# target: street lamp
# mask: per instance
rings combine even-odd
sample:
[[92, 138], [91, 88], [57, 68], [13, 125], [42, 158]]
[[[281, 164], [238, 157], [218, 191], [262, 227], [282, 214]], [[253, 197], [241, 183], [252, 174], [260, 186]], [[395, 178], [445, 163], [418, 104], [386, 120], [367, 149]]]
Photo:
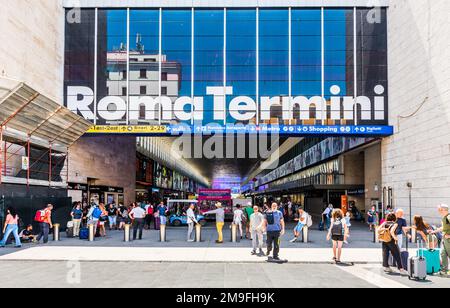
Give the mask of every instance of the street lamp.
[[409, 189], [409, 210], [410, 222], [410, 226], [412, 226], [412, 190], [413, 184], [411, 182], [407, 182], [407, 186]]

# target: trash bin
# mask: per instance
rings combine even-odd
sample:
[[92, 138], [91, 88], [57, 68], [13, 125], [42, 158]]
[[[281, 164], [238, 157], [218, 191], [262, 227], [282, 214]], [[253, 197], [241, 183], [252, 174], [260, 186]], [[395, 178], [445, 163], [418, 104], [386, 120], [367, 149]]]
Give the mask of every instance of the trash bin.
[[56, 241], [60, 241], [60, 224], [54, 224], [53, 227], [54, 228], [53, 233], [53, 240]]

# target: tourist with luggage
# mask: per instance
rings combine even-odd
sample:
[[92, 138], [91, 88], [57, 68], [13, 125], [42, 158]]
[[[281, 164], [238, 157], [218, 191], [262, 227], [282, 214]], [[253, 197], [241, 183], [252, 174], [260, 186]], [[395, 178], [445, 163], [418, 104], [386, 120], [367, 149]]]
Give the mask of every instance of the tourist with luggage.
[[342, 249], [344, 241], [346, 241], [348, 236], [349, 231], [347, 226], [345, 222], [343, 211], [340, 209], [334, 209], [332, 213], [332, 219], [331, 217], [330, 227], [327, 236], [327, 241], [332, 240], [333, 246], [333, 261], [338, 265], [341, 261]]
[[260, 211], [258, 206], [253, 206], [253, 214], [251, 214], [249, 221], [249, 226], [251, 234], [253, 251], [252, 249], [252, 255], [257, 255], [257, 249], [260, 256], [264, 256], [263, 249], [263, 242], [265, 222], [265, 217]]
[[44, 209], [37, 211], [35, 217], [35, 221], [39, 223], [40, 229], [39, 233], [36, 239], [36, 244], [37, 242], [38, 244], [43, 237], [43, 242], [44, 244], [48, 243], [48, 238], [50, 230], [53, 226], [51, 216], [53, 208], [53, 204], [48, 204], [45, 209]]
[[146, 214], [145, 210], [139, 206], [135, 203], [133, 203], [133, 208], [130, 212], [129, 216], [130, 218], [133, 222], [133, 240], [136, 240], [138, 231], [139, 231], [139, 240], [142, 240], [144, 224], [145, 223], [144, 221]]
[[113, 229], [117, 230], [117, 208], [115, 204], [116, 203], [110, 203], [107, 210], [108, 214], [109, 230], [113, 230]]
[[9, 237], [12, 233], [15, 239], [15, 247], [18, 248], [22, 247], [22, 244], [18, 233], [19, 229], [19, 217], [17, 213], [14, 208], [10, 207], [9, 207], [6, 212], [7, 214], [5, 222], [3, 228], [3, 234], [4, 234], [3, 238], [0, 242], [0, 248], [4, 248], [7, 242]]
[[189, 205], [189, 207], [186, 212], [188, 228], [187, 239], [188, 242], [193, 242], [196, 240], [192, 238], [192, 236], [194, 229], [194, 225], [198, 224], [194, 210], [195, 208], [195, 203], [194, 205], [193, 203]]
[[80, 230], [83, 216], [82, 206], [81, 202], [77, 202], [72, 210], [71, 214], [73, 226], [73, 236], [78, 238]]
[[442, 233], [441, 263], [440, 276], [448, 277], [449, 264], [450, 252], [450, 219], [449, 206], [445, 204], [440, 204], [438, 207], [438, 212], [442, 219], [442, 226], [436, 230], [429, 232], [435, 235], [442, 231]]
[[223, 242], [223, 229], [225, 222], [225, 213], [221, 203], [217, 202], [215, 205], [217, 209], [209, 211], [203, 214], [206, 215], [211, 214], [215, 214], [216, 220], [216, 227], [218, 235], [218, 239], [216, 241], [217, 244], [222, 244]]
[[278, 210], [278, 205], [274, 202], [270, 210], [266, 212], [265, 219], [265, 223], [264, 228], [267, 232], [267, 251], [266, 255], [270, 256], [271, 251], [273, 250], [273, 256], [272, 260], [277, 261], [281, 261], [279, 257], [280, 245], [280, 237], [285, 234], [285, 223], [284, 218], [282, 212]]
[[241, 205], [239, 204], [236, 205], [236, 209], [234, 212], [233, 223], [238, 226], [239, 231], [241, 240], [243, 239], [243, 227], [244, 217], [244, 213], [241, 209]]
[[415, 215], [413, 219], [413, 225], [409, 228], [407, 229], [414, 229], [416, 232], [416, 236], [418, 237], [418, 241], [422, 241], [427, 248], [429, 249], [433, 249], [437, 248], [437, 244], [438, 242], [437, 238], [433, 233], [434, 229], [431, 225], [424, 221], [423, 217], [419, 215]]
[[401, 257], [400, 250], [397, 244], [398, 239], [396, 231], [398, 227], [397, 223], [397, 218], [395, 214], [391, 213], [386, 217], [386, 221], [382, 224], [380, 226], [378, 230], [378, 235], [379, 239], [382, 244], [383, 268], [386, 273], [391, 273], [393, 272], [389, 265], [389, 255], [391, 254], [397, 267], [400, 274], [406, 276], [409, 274], [404, 267]]
[[[394, 212], [397, 218], [397, 226], [396, 230], [397, 238], [397, 244], [400, 250], [402, 250], [403, 246], [404, 239], [406, 236], [406, 240], [408, 240], [408, 232], [409, 230], [407, 222], [403, 217], [404, 213], [403, 209], [398, 209]], [[389, 212], [388, 215], [390, 214]]]
[[367, 220], [369, 227], [369, 231], [373, 231], [378, 223], [379, 217], [379, 215], [377, 211], [375, 206], [371, 206], [373, 207], [367, 212], [368, 218], [367, 216]]
[[293, 231], [294, 233], [294, 238], [289, 242], [293, 243], [297, 242], [298, 238], [302, 235], [303, 229], [307, 224], [309, 217], [308, 213], [307, 213], [302, 209], [304, 208], [299, 208], [298, 211], [298, 218], [294, 218], [294, 220], [298, 222], [296, 226]]
[[99, 206], [93, 203], [87, 215], [87, 225], [93, 225], [94, 236], [96, 233], [97, 235], [97, 230], [99, 223], [100, 218], [102, 217], [103, 213]]

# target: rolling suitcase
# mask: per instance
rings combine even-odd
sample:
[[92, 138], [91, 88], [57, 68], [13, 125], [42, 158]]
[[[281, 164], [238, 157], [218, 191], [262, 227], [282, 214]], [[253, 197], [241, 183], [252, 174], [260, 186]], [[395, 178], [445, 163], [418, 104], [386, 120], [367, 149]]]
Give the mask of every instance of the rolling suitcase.
[[87, 228], [82, 228], [81, 227], [79, 236], [80, 240], [88, 240], [89, 238], [89, 229]]
[[417, 256], [424, 256], [422, 257], [426, 260], [427, 270], [427, 274], [431, 275], [440, 271], [440, 252], [439, 250], [429, 249], [419, 249], [417, 252]]
[[[427, 263], [424, 257], [419, 255], [420, 256], [413, 256], [408, 259], [408, 269], [409, 279], [422, 280], [426, 280], [427, 276]], [[421, 250], [419, 246], [419, 251], [422, 251]]]

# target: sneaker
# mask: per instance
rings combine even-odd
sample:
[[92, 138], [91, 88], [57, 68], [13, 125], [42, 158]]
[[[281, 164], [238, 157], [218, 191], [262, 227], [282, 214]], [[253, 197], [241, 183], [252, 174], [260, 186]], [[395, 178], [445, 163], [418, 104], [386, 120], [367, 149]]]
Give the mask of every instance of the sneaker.
[[272, 260], [277, 261], [281, 261], [281, 259], [277, 256], [275, 257], [273, 257]]
[[384, 272], [387, 273], [391, 273], [394, 271], [389, 267], [384, 267]]
[[251, 255], [256, 255], [256, 251], [254, 249], [251, 253]]
[[193, 239], [189, 239], [189, 240], [186, 241], [188, 242], [194, 242], [194, 240]]
[[264, 255], [264, 253], [262, 249], [259, 250], [259, 255], [262, 256]]
[[448, 277], [448, 271], [442, 270], [439, 272], [439, 276], [444, 277]]
[[297, 240], [297, 238], [293, 238], [291, 241], [290, 239], [290, 243], [295, 243]]
[[21, 244], [20, 246], [15, 246], [15, 248], [19, 248], [17, 249], [22, 248]]
[[216, 240], [216, 244], [223, 244], [223, 241], [220, 241]]
[[406, 270], [402, 269], [401, 269], [398, 271], [401, 276], [409, 276], [409, 274]]

